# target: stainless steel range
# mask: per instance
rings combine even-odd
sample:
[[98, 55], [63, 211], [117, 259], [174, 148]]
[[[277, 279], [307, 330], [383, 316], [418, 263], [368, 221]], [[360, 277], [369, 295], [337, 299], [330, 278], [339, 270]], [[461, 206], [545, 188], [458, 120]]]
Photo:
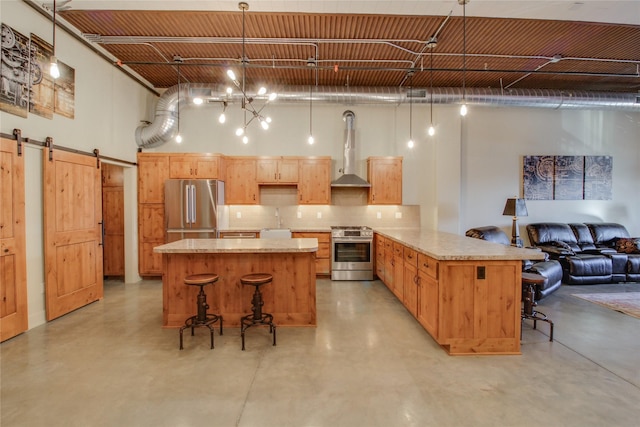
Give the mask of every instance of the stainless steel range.
[[362, 226], [333, 226], [331, 233], [332, 238], [331, 247], [331, 280], [373, 280], [373, 231], [370, 227]]

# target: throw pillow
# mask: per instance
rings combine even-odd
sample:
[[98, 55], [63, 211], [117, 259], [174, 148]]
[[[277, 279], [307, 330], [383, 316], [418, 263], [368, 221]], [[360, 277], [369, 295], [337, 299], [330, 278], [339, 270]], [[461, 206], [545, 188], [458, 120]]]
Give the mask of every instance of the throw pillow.
[[616, 242], [615, 248], [617, 252], [622, 253], [632, 254], [636, 253], [640, 253], [640, 238], [619, 238]]

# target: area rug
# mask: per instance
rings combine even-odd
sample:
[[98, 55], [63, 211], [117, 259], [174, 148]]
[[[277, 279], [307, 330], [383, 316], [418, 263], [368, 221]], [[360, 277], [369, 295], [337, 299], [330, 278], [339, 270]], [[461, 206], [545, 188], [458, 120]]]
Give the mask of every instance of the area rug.
[[637, 318], [640, 318], [640, 292], [624, 292], [622, 293], [597, 293], [575, 294], [571, 295], [606, 307]]

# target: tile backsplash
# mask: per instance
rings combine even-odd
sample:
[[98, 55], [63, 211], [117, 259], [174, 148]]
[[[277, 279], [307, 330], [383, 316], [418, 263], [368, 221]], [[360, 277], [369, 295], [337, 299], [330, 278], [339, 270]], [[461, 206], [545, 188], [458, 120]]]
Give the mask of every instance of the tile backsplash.
[[231, 205], [225, 207], [228, 217], [228, 228], [233, 229], [248, 229], [275, 228], [279, 226], [283, 228], [302, 229], [322, 228], [337, 225], [366, 225], [374, 227], [420, 227], [420, 206], [416, 205], [355, 205], [351, 206], [331, 205]]

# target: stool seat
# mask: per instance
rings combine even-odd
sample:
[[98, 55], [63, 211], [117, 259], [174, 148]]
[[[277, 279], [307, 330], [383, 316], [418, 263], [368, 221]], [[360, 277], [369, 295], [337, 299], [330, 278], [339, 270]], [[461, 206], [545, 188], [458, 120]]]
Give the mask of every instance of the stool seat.
[[219, 315], [208, 313], [209, 306], [206, 299], [206, 295], [203, 289], [204, 286], [212, 284], [219, 280], [219, 275], [212, 273], [187, 275], [184, 280], [185, 285], [196, 286], [200, 288], [198, 293], [196, 306], [197, 314], [186, 319], [184, 325], [179, 329], [180, 339], [180, 350], [183, 350], [183, 330], [191, 328], [191, 334], [193, 337], [195, 328], [204, 327], [208, 328], [210, 332], [211, 342], [211, 349], [214, 349], [214, 330], [212, 325], [219, 321], [220, 335], [223, 335], [223, 316]]
[[184, 283], [187, 285], [196, 285], [194, 286], [206, 285], [214, 283], [218, 281], [219, 277], [217, 274], [198, 274], [194, 275], [190, 275], [184, 278]]
[[271, 274], [263, 273], [255, 273], [251, 274], [248, 274], [241, 277], [240, 280], [243, 285], [249, 285], [258, 286], [269, 283], [273, 280], [273, 276]]

